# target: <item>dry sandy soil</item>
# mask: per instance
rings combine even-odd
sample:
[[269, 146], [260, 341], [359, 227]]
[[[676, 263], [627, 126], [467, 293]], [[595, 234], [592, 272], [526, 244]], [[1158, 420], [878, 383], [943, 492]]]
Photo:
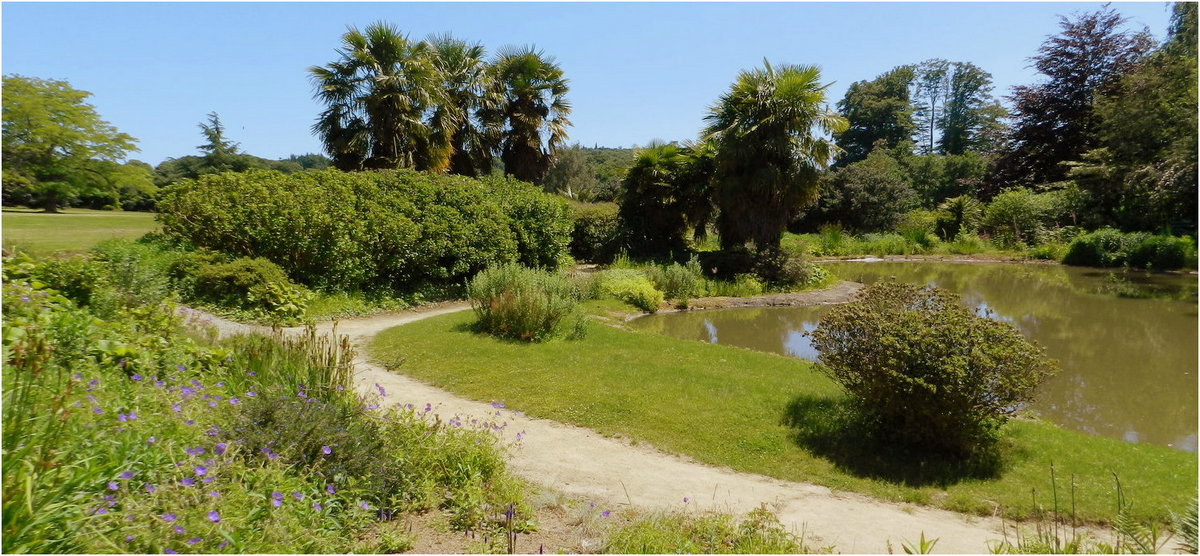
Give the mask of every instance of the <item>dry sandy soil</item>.
[[[356, 361], [358, 389], [365, 393], [376, 393], [377, 385], [387, 391], [386, 402], [431, 407], [444, 419], [455, 417], [506, 422], [508, 426], [500, 433], [509, 450], [511, 470], [525, 479], [567, 497], [587, 500], [614, 510], [631, 509], [641, 512], [658, 510], [719, 511], [741, 515], [764, 504], [797, 533], [803, 532], [809, 546], [831, 546], [842, 553], [883, 553], [900, 550], [903, 542], [915, 542], [919, 534], [939, 539], [935, 550], [940, 553], [987, 553], [989, 541], [1001, 540], [1003, 523], [998, 519], [973, 517], [916, 505], [884, 502], [854, 493], [838, 492], [817, 485], [787, 481], [710, 466], [620, 439], [604, 437], [590, 430], [526, 416], [512, 408], [498, 409], [485, 401], [472, 401], [390, 371], [360, 355]], [[452, 302], [409, 311], [338, 321], [335, 329], [361, 347], [375, 334], [384, 329], [470, 308], [465, 302]], [[843, 283], [819, 292], [766, 296], [759, 305], [842, 302], [849, 298], [860, 285]], [[262, 327], [235, 323], [194, 310], [182, 309], [190, 319], [216, 327], [221, 335], [263, 331]], [[417, 543], [416, 551], [449, 552], [470, 547], [446, 537], [446, 543]], [[694, 306], [711, 307], [743, 306], [746, 300], [715, 299], [702, 305], [698, 299]], [[317, 330], [332, 331], [334, 323], [320, 323]], [[519, 549], [537, 551], [539, 546], [524, 544]]]

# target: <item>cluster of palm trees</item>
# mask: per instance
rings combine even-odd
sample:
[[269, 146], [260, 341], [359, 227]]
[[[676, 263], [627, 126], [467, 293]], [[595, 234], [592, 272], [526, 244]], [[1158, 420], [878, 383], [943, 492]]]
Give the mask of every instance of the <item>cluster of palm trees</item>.
[[799, 208], [815, 200], [819, 175], [827, 168], [839, 150], [829, 137], [846, 129], [847, 121], [829, 109], [825, 97], [828, 84], [820, 84], [820, 70], [814, 66], [786, 65], [775, 67], [764, 60], [763, 67], [742, 71], [726, 93], [708, 111], [706, 127], [699, 142], [682, 145], [656, 143], [639, 151], [624, 181], [621, 215], [632, 247], [640, 247], [647, 253], [677, 251], [689, 230], [701, 231], [714, 214], [723, 250], [752, 244], [761, 251], [778, 247], [782, 233]]
[[419, 171], [446, 172], [475, 177], [491, 173], [498, 156], [506, 174], [538, 184], [552, 163], [555, 151], [566, 142], [571, 108], [566, 98], [568, 83], [554, 59], [531, 47], [505, 47], [489, 60], [484, 47], [443, 34], [415, 42], [389, 23], [377, 22], [361, 30], [351, 27], [343, 36], [336, 61], [309, 69], [317, 97], [325, 106], [313, 127], [337, 168], [346, 171], [374, 169], [411, 168]]

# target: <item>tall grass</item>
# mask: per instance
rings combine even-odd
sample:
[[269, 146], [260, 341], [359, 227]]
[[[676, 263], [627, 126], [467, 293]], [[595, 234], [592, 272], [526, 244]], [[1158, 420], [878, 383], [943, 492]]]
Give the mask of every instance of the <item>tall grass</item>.
[[564, 326], [572, 326], [573, 333], [582, 334], [583, 326], [579, 303], [580, 293], [568, 278], [560, 274], [525, 268], [515, 264], [506, 264], [484, 269], [467, 285], [467, 295], [478, 318], [478, 327], [484, 331], [498, 336], [528, 341], [541, 341], [564, 332]]
[[3, 339], [3, 538], [7, 552], [200, 552], [215, 553], [376, 552], [398, 546], [395, 537], [364, 535], [366, 529], [408, 511], [443, 510], [458, 529], [492, 530], [485, 508], [514, 503], [523, 523], [529, 513], [488, 430], [498, 423], [465, 424], [436, 417], [426, 408], [380, 408], [385, 393], [360, 399], [350, 386], [353, 354], [348, 343], [309, 333], [295, 338], [243, 337], [212, 345], [186, 335], [168, 306], [117, 307], [118, 319], [98, 319], [94, 313], [12, 274], [6, 264], [3, 304], [5, 323]]

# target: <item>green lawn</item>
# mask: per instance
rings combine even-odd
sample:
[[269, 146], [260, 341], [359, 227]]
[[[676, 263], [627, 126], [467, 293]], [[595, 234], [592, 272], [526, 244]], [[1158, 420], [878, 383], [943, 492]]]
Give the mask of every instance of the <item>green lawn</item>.
[[3, 209], [2, 224], [3, 247], [11, 251], [17, 249], [39, 257], [61, 251], [74, 253], [85, 252], [99, 242], [115, 238], [135, 238], [158, 228], [153, 213], [139, 212], [105, 211], [82, 209], [66, 209], [63, 213], [50, 214], [30, 209], [7, 208]]
[[1003, 462], [999, 470], [952, 464], [912, 453], [898, 454], [855, 438], [837, 425], [836, 413], [842, 398], [837, 387], [804, 361], [723, 346], [684, 341], [593, 324], [585, 339], [531, 345], [494, 339], [469, 331], [473, 313], [465, 312], [421, 321], [379, 333], [369, 350], [384, 364], [402, 360], [401, 372], [472, 399], [501, 402], [534, 416], [587, 427], [608, 435], [618, 435], [713, 464], [789, 480], [801, 480], [893, 500], [904, 500], [988, 515], [998, 506], [1004, 515], [1015, 518], [1031, 517], [1037, 505], [1053, 507], [1050, 465], [1054, 464], [1061, 507], [1070, 508], [1070, 479], [1074, 473], [1077, 516], [1088, 521], [1111, 521], [1117, 496], [1112, 474], [1117, 473], [1136, 518], [1166, 520], [1169, 510], [1180, 511], [1197, 494], [1197, 456], [1152, 445], [1130, 444], [1063, 430], [1047, 423], [1013, 422], [1003, 431]]

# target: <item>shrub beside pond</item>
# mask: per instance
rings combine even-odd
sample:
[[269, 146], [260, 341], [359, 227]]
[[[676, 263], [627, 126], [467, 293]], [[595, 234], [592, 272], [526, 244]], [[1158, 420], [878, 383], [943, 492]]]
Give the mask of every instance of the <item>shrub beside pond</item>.
[[1072, 240], [1062, 261], [1065, 264], [1079, 266], [1112, 267], [1125, 266], [1158, 270], [1173, 270], [1186, 267], [1189, 261], [1195, 259], [1195, 246], [1191, 238], [1149, 234], [1140, 232], [1126, 233], [1110, 228], [1106, 228], [1078, 236]]
[[820, 369], [851, 394], [855, 411], [869, 429], [899, 444], [923, 447], [943, 453], [969, 455], [989, 446], [1000, 426], [1024, 404], [1030, 401], [1038, 384], [1056, 371], [1056, 364], [1045, 356], [1042, 349], [1026, 341], [1012, 325], [978, 316], [961, 304], [958, 295], [944, 290], [894, 282], [882, 282], [866, 287], [854, 302], [831, 309], [812, 334], [814, 347], [820, 352]]
[[528, 341], [540, 341], [561, 333], [569, 325], [576, 334], [582, 334], [583, 316], [579, 310], [579, 291], [564, 275], [508, 264], [484, 269], [467, 285], [467, 295], [478, 318], [478, 327], [488, 333], [503, 337]]

